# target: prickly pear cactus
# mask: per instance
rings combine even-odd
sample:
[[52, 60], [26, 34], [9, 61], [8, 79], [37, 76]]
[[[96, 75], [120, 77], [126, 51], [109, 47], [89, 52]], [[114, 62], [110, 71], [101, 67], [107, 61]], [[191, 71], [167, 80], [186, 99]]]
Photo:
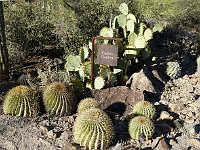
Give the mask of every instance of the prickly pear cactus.
[[152, 121], [147, 117], [143, 116], [138, 116], [136, 117], [135, 117], [130, 120], [129, 127], [129, 133], [132, 139], [134, 139], [139, 140], [139, 136], [142, 134], [144, 134], [146, 138], [147, 141], [149, 137], [150, 139], [154, 133], [154, 125]]
[[89, 98], [82, 99], [79, 103], [77, 111], [78, 113], [79, 114], [91, 108], [99, 108], [99, 105], [97, 101], [93, 98], [87, 97]]
[[175, 79], [179, 77], [180, 77], [181, 73], [181, 68], [178, 62], [173, 62], [171, 61], [167, 63], [166, 68], [166, 73], [170, 78], [171, 79]]
[[35, 116], [39, 113], [40, 107], [38, 98], [37, 93], [35, 90], [30, 87], [24, 85], [20, 85], [20, 86], [15, 87], [9, 90], [5, 97], [3, 105], [3, 110], [4, 114], [8, 114], [17, 116], [30, 117]]
[[108, 115], [102, 110], [98, 108], [91, 108], [78, 115], [75, 121], [73, 128], [74, 141], [84, 147], [90, 149], [104, 149], [109, 146], [114, 136], [114, 132], [113, 125]]
[[141, 116], [143, 116], [147, 117], [151, 119], [154, 117], [155, 117], [156, 113], [156, 110], [154, 105], [147, 101], [141, 101], [137, 102], [133, 108], [133, 114]]
[[75, 94], [74, 93], [73, 88], [69, 85], [65, 83], [59, 82], [54, 82], [46, 86], [43, 92], [43, 100], [45, 108], [48, 113], [52, 115], [62, 116], [65, 115], [70, 115], [75, 108], [76, 102]]

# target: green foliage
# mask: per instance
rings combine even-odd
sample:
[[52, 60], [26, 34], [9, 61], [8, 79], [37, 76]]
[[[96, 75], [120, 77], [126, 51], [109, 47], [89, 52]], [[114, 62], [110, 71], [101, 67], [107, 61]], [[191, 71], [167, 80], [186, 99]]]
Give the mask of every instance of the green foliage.
[[172, 62], [174, 61], [169, 61], [168, 63], [167, 61], [166, 68], [166, 73], [171, 79], [175, 79], [179, 77], [180, 77], [181, 73], [181, 68], [178, 62], [176, 61]]
[[15, 87], [9, 90], [6, 95], [4, 101], [3, 106], [3, 110], [4, 114], [16, 115], [17, 116], [30, 117], [38, 115], [40, 108], [39, 102], [37, 94], [35, 90], [27, 86], [21, 85], [16, 87]]
[[87, 110], [78, 115], [75, 121], [73, 128], [74, 141], [82, 146], [89, 149], [105, 149], [111, 142], [114, 136], [114, 130], [113, 125], [108, 115], [102, 110], [98, 108], [91, 108]]
[[105, 81], [103, 77], [99, 76], [97, 76], [94, 81], [94, 88], [97, 89], [102, 89], [105, 85]]
[[43, 92], [43, 100], [46, 111], [50, 114], [53, 115], [61, 116], [66, 115], [71, 115], [72, 111], [74, 111], [76, 104], [76, 100], [74, 92], [72, 87], [66, 83], [58, 82], [54, 82], [46, 86]]
[[150, 138], [151, 138], [154, 132], [154, 125], [152, 121], [147, 117], [143, 116], [138, 116], [136, 117], [135, 117], [130, 120], [129, 127], [129, 133], [132, 139], [133, 139], [139, 140], [141, 138], [138, 138], [142, 135], [140, 134], [144, 134], [146, 137], [147, 142], [149, 137]]
[[155, 117], [156, 111], [155, 106], [149, 102], [147, 101], [140, 101], [134, 105], [133, 109], [132, 113], [133, 111], [133, 114], [141, 116], [143, 116], [153, 119], [151, 118]]
[[26, 51], [40, 49], [47, 45], [52, 45], [57, 48], [65, 49], [65, 51], [75, 52], [77, 51], [76, 47], [81, 45], [77, 45], [78, 41], [81, 41], [78, 36], [79, 30], [76, 26], [76, 17], [73, 11], [66, 7], [65, 8], [62, 0], [55, 1], [47, 0], [35, 0], [30, 2], [23, 0], [19, 0], [21, 1], [9, 2], [9, 1], [4, 3], [5, 13], [5, 19], [7, 35], [8, 41], [10, 48], [18, 47], [21, 50]]
[[89, 98], [82, 99], [79, 103], [77, 110], [78, 114], [82, 113], [87, 110], [91, 108], [99, 108], [99, 103], [97, 102], [98, 101], [93, 98], [87, 97]]

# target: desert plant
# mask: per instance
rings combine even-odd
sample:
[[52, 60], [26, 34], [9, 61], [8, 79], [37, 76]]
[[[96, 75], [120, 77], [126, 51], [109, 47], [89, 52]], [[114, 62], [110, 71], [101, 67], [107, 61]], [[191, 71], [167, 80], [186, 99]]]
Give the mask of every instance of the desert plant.
[[168, 63], [167, 61], [166, 68], [166, 73], [170, 78], [171, 79], [175, 79], [179, 77], [180, 77], [181, 73], [181, 68], [178, 62], [176, 61], [169, 61]]
[[43, 100], [46, 111], [50, 114], [53, 115], [61, 116], [66, 115], [70, 115], [75, 108], [76, 102], [76, 100], [74, 92], [72, 86], [67, 83], [61, 82], [53, 82], [45, 87], [43, 93]]
[[40, 107], [37, 92], [33, 89], [30, 87], [22, 85], [21, 85], [13, 88], [8, 91], [5, 97], [3, 105], [3, 112], [6, 114], [17, 115], [15, 116], [31, 117], [36, 115], [39, 113]]
[[96, 149], [100, 148], [101, 149], [105, 149], [111, 142], [114, 136], [114, 132], [113, 125], [108, 115], [102, 110], [98, 108], [91, 108], [78, 115], [75, 121], [73, 128], [74, 141], [82, 146], [83, 146], [86, 148], [92, 149]]
[[140, 140], [139, 139], [139, 137], [142, 133], [143, 134], [146, 136], [146, 140], [148, 140], [148, 138], [151, 138], [154, 132], [154, 125], [152, 121], [147, 117], [143, 116], [138, 116], [136, 117], [135, 117], [130, 120], [129, 127], [129, 133], [132, 139]]
[[80, 101], [77, 109], [78, 114], [79, 114], [91, 108], [99, 108], [99, 103], [93, 98], [87, 97], [89, 98], [85, 98]]
[[133, 108], [133, 114], [141, 116], [143, 116], [153, 119], [151, 118], [155, 117], [156, 111], [155, 106], [149, 102], [147, 101], [140, 101], [136, 103]]

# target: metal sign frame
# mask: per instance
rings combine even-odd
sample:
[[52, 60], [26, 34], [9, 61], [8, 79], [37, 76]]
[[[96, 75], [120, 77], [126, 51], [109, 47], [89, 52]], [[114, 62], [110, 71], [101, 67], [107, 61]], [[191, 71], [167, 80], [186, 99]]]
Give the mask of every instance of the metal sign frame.
[[110, 40], [121, 41], [124, 39], [120, 38], [107, 37], [103, 37], [97, 36], [98, 37], [93, 37], [92, 40], [92, 47], [91, 62], [91, 77], [90, 81], [91, 79], [91, 85], [93, 89], [94, 87], [94, 44], [95, 40]]

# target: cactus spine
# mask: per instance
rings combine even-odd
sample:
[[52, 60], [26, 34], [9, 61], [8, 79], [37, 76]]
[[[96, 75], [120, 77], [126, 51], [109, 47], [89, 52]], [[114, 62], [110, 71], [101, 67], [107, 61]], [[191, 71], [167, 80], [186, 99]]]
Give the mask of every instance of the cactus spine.
[[151, 138], [154, 132], [154, 125], [152, 121], [148, 118], [144, 116], [138, 116], [136, 117], [135, 117], [130, 120], [129, 127], [129, 133], [132, 139], [134, 139], [139, 140], [139, 136], [142, 134], [144, 134], [146, 138], [147, 141], [149, 137], [150, 138]]
[[65, 83], [59, 82], [53, 82], [45, 87], [43, 94], [43, 100], [46, 111], [50, 114], [60, 116], [66, 115], [70, 115], [74, 109], [76, 104], [76, 100], [73, 89], [72, 87]]
[[155, 118], [156, 110], [154, 106], [154, 105], [147, 101], [139, 101], [138, 104], [137, 102], [133, 108], [133, 114], [137, 115], [142, 116], [148, 117], [152, 119], [154, 116]]
[[167, 63], [166, 73], [170, 78], [171, 79], [175, 79], [179, 77], [180, 77], [181, 73], [181, 68], [178, 62], [173, 62], [171, 61]]
[[17, 116], [30, 117], [34, 116], [38, 114], [40, 109], [39, 103], [36, 91], [30, 87], [22, 85], [15, 87], [9, 90], [5, 97], [3, 105], [3, 112], [6, 114], [16, 115]]
[[106, 113], [102, 110], [98, 108], [91, 108], [78, 115], [75, 121], [73, 128], [74, 141], [84, 147], [90, 149], [96, 149], [101, 148], [99, 149], [104, 149], [109, 145], [112, 140], [114, 136], [114, 132], [113, 125], [110, 119]]
[[79, 104], [78, 107], [77, 111], [78, 113], [79, 114], [91, 108], [98, 108], [99, 106], [98, 102], [93, 98], [84, 98], [86, 99], [82, 99]]

